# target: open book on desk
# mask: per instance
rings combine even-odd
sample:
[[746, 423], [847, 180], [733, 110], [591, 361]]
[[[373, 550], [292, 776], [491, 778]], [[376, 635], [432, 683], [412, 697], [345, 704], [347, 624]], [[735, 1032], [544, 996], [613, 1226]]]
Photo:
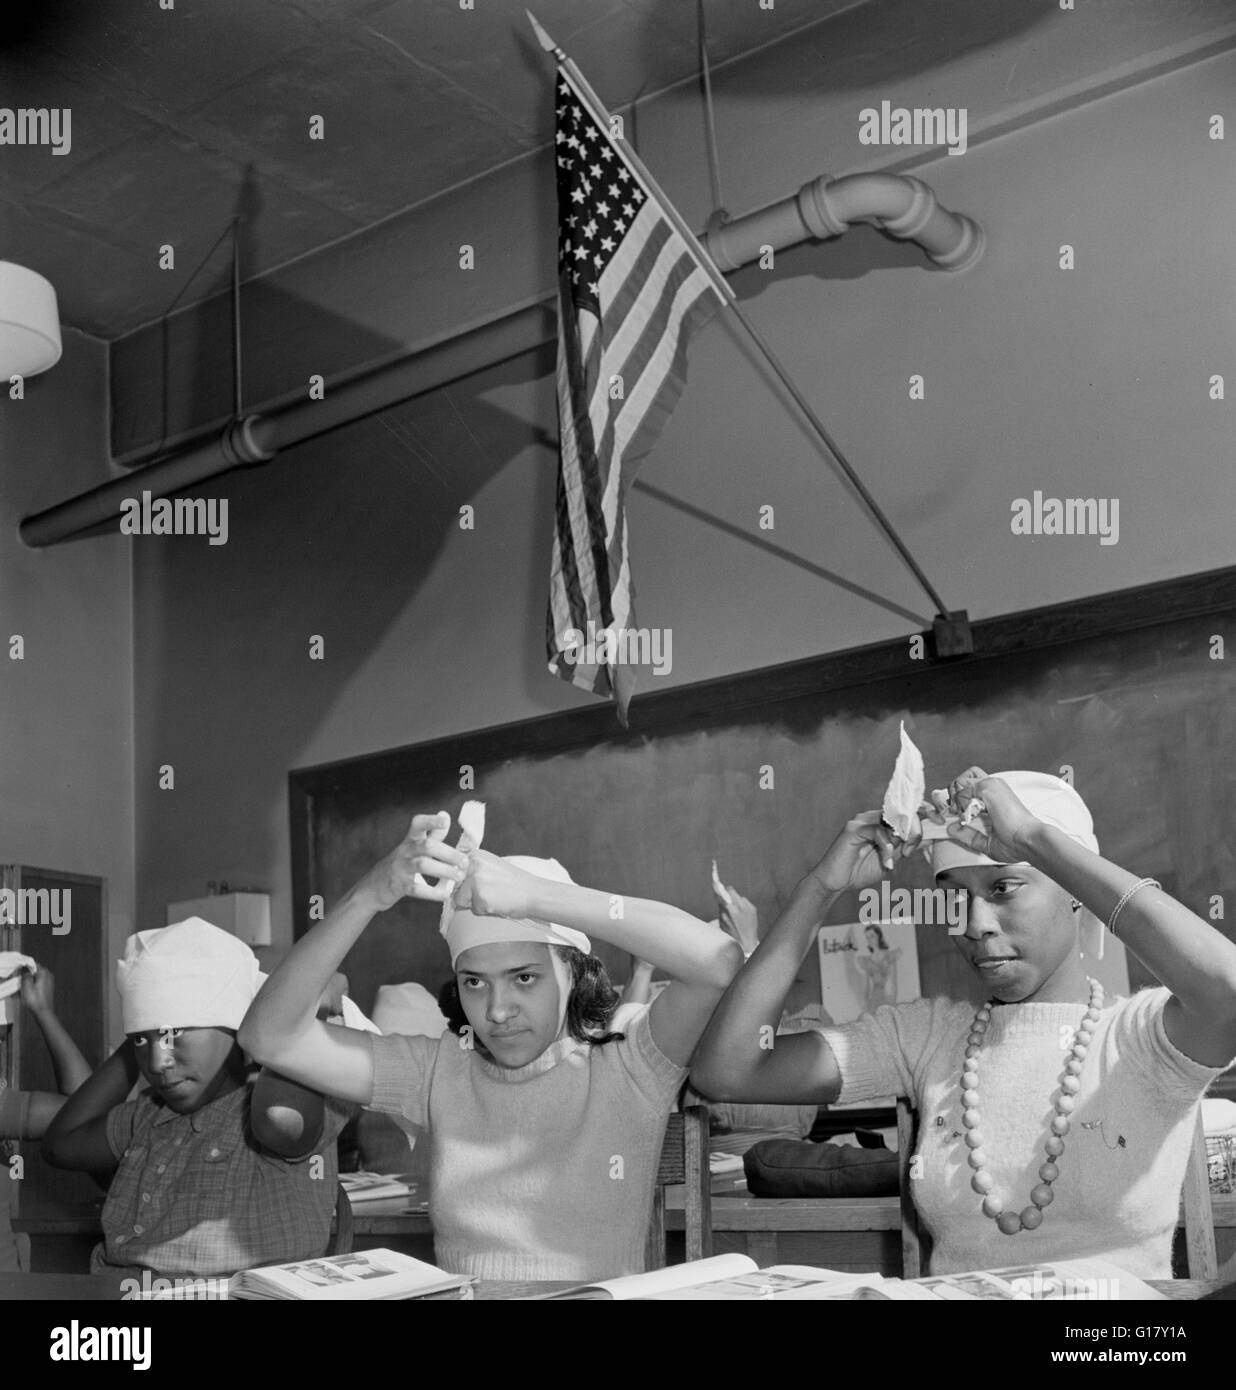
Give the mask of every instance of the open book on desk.
[[860, 1299], [956, 1301], [985, 1300], [1032, 1301], [1082, 1300], [1135, 1301], [1162, 1300], [1167, 1296], [1121, 1268], [1097, 1259], [1078, 1261], [1060, 1261], [926, 1277], [912, 1281], [889, 1279], [860, 1290], [855, 1296]]
[[416, 1189], [414, 1184], [410, 1183], [400, 1175], [360, 1171], [340, 1173], [338, 1179], [353, 1206], [366, 1202], [411, 1196]]
[[230, 1296], [235, 1299], [313, 1301], [399, 1300], [435, 1297], [471, 1298], [473, 1279], [449, 1274], [434, 1266], [385, 1248], [260, 1267], [239, 1273], [231, 1281]]
[[749, 1257], [739, 1254], [726, 1254], [640, 1274], [576, 1286], [543, 1297], [549, 1299], [678, 1300], [849, 1299], [860, 1285], [871, 1286], [883, 1282], [878, 1274], [857, 1275], [810, 1267], [783, 1265], [761, 1270]]

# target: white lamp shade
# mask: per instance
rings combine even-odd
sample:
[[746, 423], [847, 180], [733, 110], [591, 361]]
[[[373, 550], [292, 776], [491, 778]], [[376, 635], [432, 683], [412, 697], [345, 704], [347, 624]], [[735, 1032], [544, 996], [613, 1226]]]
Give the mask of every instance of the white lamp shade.
[[29, 377], [49, 369], [60, 359], [62, 349], [56, 294], [50, 282], [35, 272], [11, 262], [0, 261], [0, 374], [6, 379], [16, 374]]
[[193, 917], [199, 917], [251, 946], [262, 946], [271, 944], [270, 919], [270, 897], [264, 893], [230, 892], [166, 905], [168, 925]]

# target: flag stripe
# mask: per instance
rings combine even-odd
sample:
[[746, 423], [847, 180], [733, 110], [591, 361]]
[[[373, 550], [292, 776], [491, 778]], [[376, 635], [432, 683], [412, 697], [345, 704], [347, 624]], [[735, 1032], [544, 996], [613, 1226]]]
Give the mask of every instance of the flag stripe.
[[597, 659], [598, 652], [565, 641], [572, 629], [587, 643], [609, 628], [620, 633], [635, 621], [624, 501], [640, 463], [651, 449], [685, 384], [686, 339], [718, 305], [717, 289], [664, 211], [565, 79], [559, 79], [555, 142], [559, 204], [559, 316], [557, 390], [561, 446], [546, 632], [550, 671], [580, 687], [617, 698], [622, 721], [634, 682], [633, 670]]

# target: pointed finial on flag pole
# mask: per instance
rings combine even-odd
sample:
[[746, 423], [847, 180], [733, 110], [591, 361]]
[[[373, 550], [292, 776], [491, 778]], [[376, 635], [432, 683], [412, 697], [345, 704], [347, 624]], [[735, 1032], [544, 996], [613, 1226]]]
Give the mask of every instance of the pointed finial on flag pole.
[[553, 39], [538, 21], [531, 11], [526, 9], [525, 11], [532, 26], [538, 42], [544, 50], [551, 53], [561, 61], [565, 58], [565, 53], [558, 47]]

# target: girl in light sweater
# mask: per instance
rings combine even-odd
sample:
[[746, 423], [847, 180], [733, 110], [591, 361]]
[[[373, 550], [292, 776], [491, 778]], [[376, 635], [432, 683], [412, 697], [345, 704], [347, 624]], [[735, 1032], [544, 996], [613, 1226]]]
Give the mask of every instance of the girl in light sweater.
[[[294, 1080], [428, 1129], [431, 1148], [430, 1189], [437, 1262], [449, 1271], [502, 1280], [590, 1280], [640, 1272], [663, 1133], [696, 1041], [743, 957], [737, 944], [705, 923], [665, 904], [616, 896], [575, 885], [556, 861], [498, 857], [444, 843], [450, 817], [416, 815], [403, 842], [355, 885], [322, 921], [300, 940], [257, 996], [239, 1033], [241, 1044], [252, 1056]], [[438, 1038], [380, 1036], [322, 1024], [313, 1016], [318, 995], [372, 918], [406, 896], [445, 901], [442, 927], [454, 969], [459, 1008], [453, 1031]], [[675, 981], [616, 1035], [607, 1026], [618, 1001], [585, 933], [591, 933], [662, 968]]]
[[[1142, 1278], [1171, 1278], [1171, 1242], [1199, 1101], [1206, 1088], [1236, 1058], [1236, 945], [1157, 887], [1100, 857], [1089, 813], [1072, 786], [1046, 774], [969, 769], [949, 786], [947, 835], [930, 846], [937, 884], [966, 893], [966, 929], [953, 938], [990, 998], [978, 1009], [940, 997], [884, 1007], [852, 1024], [776, 1039], [775, 1049], [760, 1046], [821, 921], [839, 894], [871, 885], [921, 842], [917, 829], [903, 843], [870, 810], [851, 818], [764, 939], [719, 1006], [698, 1050], [691, 1083], [706, 1096], [747, 1101], [846, 1103], [901, 1093], [912, 1098], [920, 1121], [913, 1198], [934, 1243], [932, 1273], [1091, 1257], [1105, 1259]], [[1112, 1002], [1087, 974], [1081, 938], [1096, 917], [1164, 984]], [[970, 825], [961, 818], [976, 797], [986, 812]]]

